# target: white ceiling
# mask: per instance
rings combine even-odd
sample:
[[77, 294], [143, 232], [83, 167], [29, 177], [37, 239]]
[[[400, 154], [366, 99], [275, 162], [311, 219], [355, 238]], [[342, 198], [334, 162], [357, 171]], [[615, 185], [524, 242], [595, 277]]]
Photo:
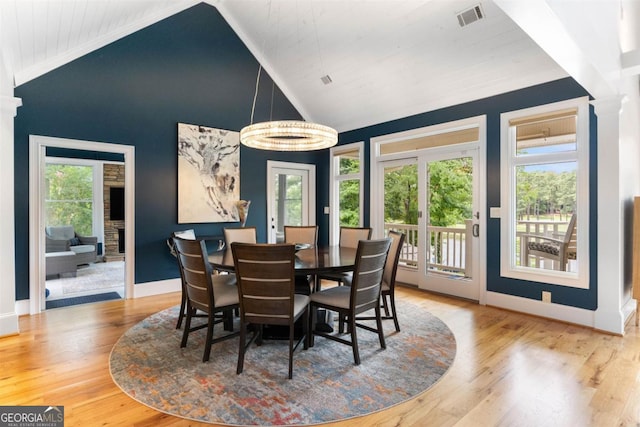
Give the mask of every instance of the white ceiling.
[[[306, 119], [333, 126], [340, 131], [350, 130], [501, 93], [564, 77], [568, 74], [545, 54], [493, 1], [441, 0], [367, 0], [209, 0], [217, 8]], [[3, 34], [2, 53], [13, 66], [16, 86], [26, 82], [54, 68], [128, 34], [197, 3], [189, 0], [0, 0], [0, 16]], [[464, 27], [459, 26], [456, 13], [480, 3], [486, 18]], [[333, 82], [326, 86], [319, 78], [328, 74]]]

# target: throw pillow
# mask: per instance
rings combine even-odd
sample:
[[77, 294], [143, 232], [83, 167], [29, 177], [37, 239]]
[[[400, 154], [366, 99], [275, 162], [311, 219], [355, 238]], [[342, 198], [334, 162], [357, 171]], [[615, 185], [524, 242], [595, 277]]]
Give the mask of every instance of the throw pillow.
[[79, 238], [75, 237], [74, 237], [70, 239], [69, 238], [70, 246], [76, 246], [81, 244]]

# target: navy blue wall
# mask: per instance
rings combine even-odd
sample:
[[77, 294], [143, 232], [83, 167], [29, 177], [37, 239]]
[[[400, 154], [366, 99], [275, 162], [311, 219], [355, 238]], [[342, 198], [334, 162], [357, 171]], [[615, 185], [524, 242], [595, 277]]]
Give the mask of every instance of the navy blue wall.
[[[372, 126], [340, 134], [339, 144], [343, 144], [361, 141], [365, 141], [365, 158], [367, 162], [364, 176], [369, 176], [370, 139], [377, 136], [423, 127], [481, 115], [487, 115], [487, 186], [486, 190], [487, 204], [485, 211], [480, 213], [489, 218], [489, 207], [500, 205], [500, 114], [502, 113], [588, 95], [586, 91], [571, 78], [567, 78], [541, 85], [459, 105]], [[590, 135], [590, 261], [590, 288], [585, 290], [523, 281], [500, 277], [500, 219], [487, 219], [487, 290], [534, 299], [541, 299], [541, 290], [548, 290], [552, 292], [553, 302], [592, 310], [597, 308], [597, 215], [597, 196], [596, 192], [597, 174], [597, 138], [595, 116], [591, 108], [590, 117], [591, 128]], [[318, 190], [318, 205], [327, 205], [329, 175], [324, 171], [325, 176], [318, 175], [318, 182], [325, 185]], [[369, 181], [365, 179], [365, 201], [370, 199]], [[365, 203], [365, 225], [368, 225], [370, 205]]]
[[[179, 277], [175, 261], [168, 253], [164, 240], [176, 229], [194, 228], [199, 235], [220, 234], [224, 224], [177, 224], [177, 123], [182, 122], [237, 131], [248, 124], [258, 63], [215, 9], [208, 5], [201, 4], [116, 42], [17, 88], [14, 94], [24, 100], [15, 121], [15, 180], [16, 236], [24, 236], [16, 241], [16, 295], [19, 300], [28, 298], [28, 134], [132, 145], [136, 147], [136, 283]], [[369, 141], [372, 137], [479, 115], [487, 115], [487, 217], [489, 206], [500, 206], [500, 113], [587, 95], [586, 91], [571, 78], [340, 134], [340, 144], [365, 141], [365, 177], [369, 174]], [[489, 290], [539, 300], [542, 290], [552, 290], [554, 302], [594, 310], [597, 304], [596, 263], [596, 120], [591, 112], [591, 213], [590, 224], [591, 282], [588, 291], [501, 278], [499, 274], [499, 220], [489, 219], [487, 225], [487, 286]], [[320, 244], [328, 241], [328, 217], [321, 212], [329, 203], [328, 151], [305, 153], [284, 153], [266, 152], [241, 147], [241, 198], [253, 201], [247, 224], [258, 227], [258, 240], [266, 241], [266, 159], [317, 164], [317, 218]], [[255, 121], [269, 119], [272, 82], [264, 75], [261, 82]], [[280, 92], [276, 91], [273, 118], [299, 118], [299, 114]], [[369, 183], [365, 179], [365, 200], [369, 200]], [[365, 224], [369, 221], [369, 202], [365, 206]]]
[[[29, 298], [28, 223], [28, 134], [131, 145], [136, 149], [136, 241], [135, 282], [140, 283], [178, 277], [175, 260], [168, 253], [164, 240], [176, 229], [194, 228], [197, 234], [218, 235], [225, 224], [177, 224], [177, 123], [181, 122], [238, 131], [249, 123], [258, 63], [214, 7], [200, 4], [122, 39], [16, 88], [15, 93], [24, 102], [15, 120], [15, 192], [16, 236], [23, 236], [16, 240], [16, 295], [18, 300]], [[316, 164], [319, 153], [273, 153], [241, 147], [241, 198], [253, 201], [246, 225], [257, 226], [259, 240], [266, 240], [266, 159]], [[272, 83], [267, 74], [262, 74], [255, 121], [269, 120]], [[297, 119], [301, 116], [276, 87], [272, 118]]]

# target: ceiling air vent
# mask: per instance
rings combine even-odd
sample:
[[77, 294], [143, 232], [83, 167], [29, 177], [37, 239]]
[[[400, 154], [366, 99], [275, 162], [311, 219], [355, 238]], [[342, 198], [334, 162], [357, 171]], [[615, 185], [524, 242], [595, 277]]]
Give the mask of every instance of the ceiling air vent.
[[328, 75], [326, 75], [321, 77], [321, 81], [326, 85], [331, 83], [332, 81], [331, 77]]
[[471, 8], [463, 11], [457, 14], [458, 21], [461, 27], [463, 27], [484, 18], [484, 14], [480, 4], [479, 4]]

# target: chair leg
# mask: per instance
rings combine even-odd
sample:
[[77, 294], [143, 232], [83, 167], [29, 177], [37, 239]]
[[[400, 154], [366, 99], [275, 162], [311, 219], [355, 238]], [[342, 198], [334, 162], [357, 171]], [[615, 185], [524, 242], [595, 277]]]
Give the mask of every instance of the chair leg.
[[181, 300], [180, 310], [176, 327], [176, 329], [180, 329], [182, 324], [182, 321], [185, 315], [185, 312], [187, 303], [187, 299], [183, 289]]
[[316, 327], [317, 307], [310, 307], [309, 319], [308, 320], [309, 325], [308, 334], [308, 345], [309, 347], [313, 347], [315, 342], [314, 336], [314, 332]]
[[195, 309], [190, 308], [192, 307], [187, 306], [187, 312], [184, 331], [183, 332], [183, 337], [181, 343], [181, 348], [182, 348], [186, 347], [188, 338], [189, 331], [191, 327], [191, 320], [193, 313], [191, 312], [195, 312]]
[[309, 315], [310, 309], [307, 305], [305, 312], [302, 317], [303, 325], [304, 342], [303, 343], [303, 350], [307, 350], [309, 347]]
[[264, 325], [262, 324], [254, 326], [258, 327], [258, 335], [256, 340], [256, 344], [257, 346], [261, 346], [262, 345], [263, 333], [263, 329]]
[[381, 348], [386, 349], [386, 345], [383, 331], [381, 315], [381, 311], [379, 306], [375, 306], [375, 312], [377, 328]]
[[293, 361], [294, 339], [294, 324], [292, 323], [289, 328], [289, 365], [288, 378], [292, 380], [293, 368]]
[[360, 360], [356, 328], [357, 330], [355, 316], [350, 315], [348, 321], [351, 334], [351, 343], [353, 351], [355, 365], [360, 365]]
[[214, 320], [214, 313], [210, 308], [210, 312], [208, 316], [208, 322], [206, 339], [205, 344], [205, 348], [203, 358], [203, 362], [207, 362], [209, 360], [212, 343], [213, 336]]
[[242, 373], [243, 369], [244, 358], [245, 352], [246, 330], [247, 326], [241, 321], [240, 328], [240, 333], [239, 346], [237, 366], [237, 374]]
[[229, 331], [233, 331], [233, 310], [228, 310], [223, 312], [224, 324], [224, 330]]
[[387, 302], [386, 294], [382, 293], [384, 294], [381, 294], [382, 304], [385, 314], [386, 317], [390, 317], [389, 308]]
[[339, 328], [338, 330], [340, 334], [344, 333], [345, 321], [345, 317], [343, 313], [339, 313]]
[[394, 293], [390, 293], [392, 294], [389, 294], [391, 308], [391, 312], [393, 319], [396, 331], [400, 333], [400, 328], [396, 309], [395, 298]]

